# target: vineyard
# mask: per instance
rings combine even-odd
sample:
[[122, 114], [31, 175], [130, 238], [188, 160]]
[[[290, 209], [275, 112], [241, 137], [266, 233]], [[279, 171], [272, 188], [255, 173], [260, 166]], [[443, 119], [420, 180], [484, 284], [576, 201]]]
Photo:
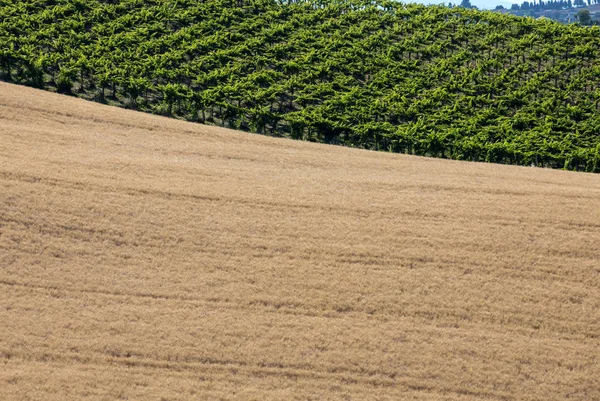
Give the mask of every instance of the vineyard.
[[364, 148], [455, 159], [538, 166], [600, 172], [600, 29], [474, 10], [378, 1], [319, 1], [279, 2], [272, 0], [147, 0], [100, 1], [96, 0], [4, 0], [0, 2], [0, 75], [3, 80], [162, 115], [276, 136]]

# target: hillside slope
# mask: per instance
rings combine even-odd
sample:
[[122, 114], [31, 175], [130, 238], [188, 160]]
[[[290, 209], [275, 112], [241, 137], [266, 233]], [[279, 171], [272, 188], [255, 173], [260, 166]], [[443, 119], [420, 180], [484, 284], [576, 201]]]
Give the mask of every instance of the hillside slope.
[[0, 79], [159, 114], [271, 135], [373, 149], [446, 158], [600, 172], [600, 28], [569, 25], [504, 15], [495, 12], [399, 3], [393, 1], [331, 0], [280, 1], [276, 0], [122, 0], [118, 1], [78, 0], [8, 0], [0, 5]]
[[172, 400], [345, 400], [600, 400], [600, 175], [453, 161], [383, 153], [258, 136], [119, 109], [31, 89], [0, 83], [0, 400], [111, 400], [115, 399]]

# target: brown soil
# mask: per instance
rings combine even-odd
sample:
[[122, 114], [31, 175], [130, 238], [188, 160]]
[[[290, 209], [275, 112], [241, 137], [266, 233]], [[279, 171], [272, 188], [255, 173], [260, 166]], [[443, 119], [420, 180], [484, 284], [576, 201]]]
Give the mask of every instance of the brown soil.
[[600, 400], [600, 175], [421, 158], [269, 138], [128, 111], [27, 88], [0, 83], [0, 399], [7, 400], [490, 400]]

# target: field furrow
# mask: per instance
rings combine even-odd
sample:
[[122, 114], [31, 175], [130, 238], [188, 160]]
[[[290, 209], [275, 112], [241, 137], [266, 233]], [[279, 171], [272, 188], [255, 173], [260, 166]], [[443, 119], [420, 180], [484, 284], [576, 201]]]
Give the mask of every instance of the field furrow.
[[133, 112], [0, 82], [0, 399], [296, 400], [508, 400], [600, 400], [600, 176], [574, 172], [419, 158], [265, 137]]

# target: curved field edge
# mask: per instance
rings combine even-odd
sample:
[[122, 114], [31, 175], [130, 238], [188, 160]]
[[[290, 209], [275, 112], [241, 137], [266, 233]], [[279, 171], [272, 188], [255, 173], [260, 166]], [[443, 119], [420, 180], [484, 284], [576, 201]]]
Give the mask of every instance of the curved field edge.
[[586, 401], [600, 398], [600, 290], [598, 286], [600, 229], [600, 181], [598, 175], [397, 155], [250, 135], [106, 106], [23, 87], [0, 84], [0, 399], [13, 399], [282, 400], [305, 399], [530, 400], [568, 399]]
[[551, 21], [522, 18], [485, 11], [386, 2], [326, 1], [275, 2], [266, 0], [152, 1], [129, 0], [114, 2], [87, 0], [50, 2], [41, 0], [3, 1], [0, 11], [0, 75], [6, 80], [149, 112], [271, 135], [371, 149], [455, 159], [548, 167], [598, 172], [600, 168], [599, 57], [599, 28], [559, 24]]

